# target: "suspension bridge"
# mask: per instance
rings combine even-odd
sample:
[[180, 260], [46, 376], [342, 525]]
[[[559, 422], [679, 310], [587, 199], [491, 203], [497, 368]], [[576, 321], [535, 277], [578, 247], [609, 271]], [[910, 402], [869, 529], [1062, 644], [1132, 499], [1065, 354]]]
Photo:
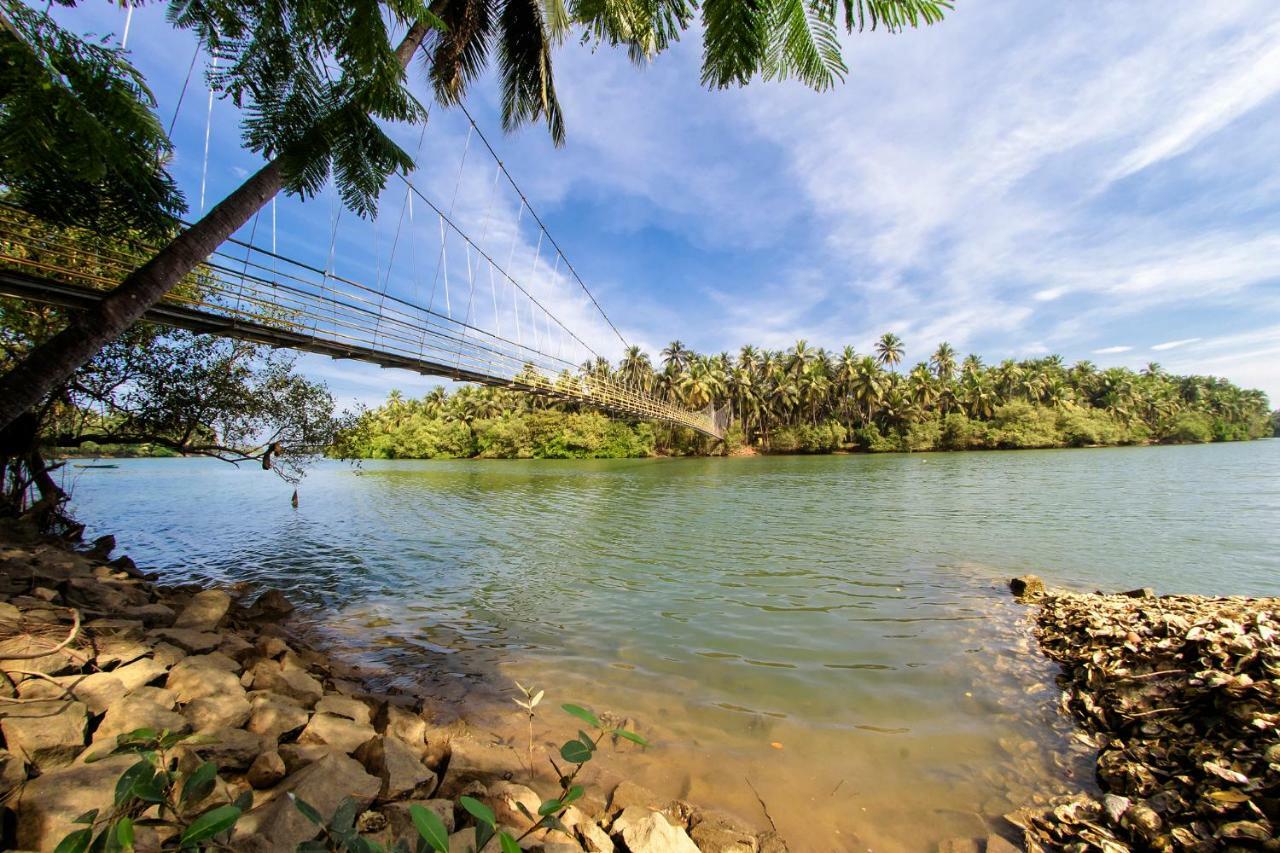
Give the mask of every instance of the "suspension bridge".
[[[147, 321], [193, 331], [508, 389], [581, 404], [625, 417], [662, 421], [722, 439], [727, 420], [722, 410], [691, 411], [628, 379], [591, 367], [601, 362], [599, 336], [612, 333], [625, 348], [626, 341], [571, 264], [469, 113], [465, 136], [457, 170], [437, 170], [432, 180], [452, 171], [453, 188], [436, 186], [436, 197], [407, 174], [387, 188], [375, 223], [346, 217], [335, 203], [326, 222], [315, 222], [314, 210], [324, 203], [280, 199], [280, 207], [299, 213], [300, 224], [292, 232], [279, 224], [275, 200], [144, 316]], [[73, 310], [88, 308], [145, 261], [157, 248], [135, 240], [54, 229], [15, 208], [0, 205], [0, 295]], [[281, 250], [280, 242], [291, 242], [300, 252]], [[204, 208], [205, 178], [202, 174], [200, 206]], [[484, 156], [467, 158], [478, 148]], [[419, 140], [419, 160], [426, 133]]]

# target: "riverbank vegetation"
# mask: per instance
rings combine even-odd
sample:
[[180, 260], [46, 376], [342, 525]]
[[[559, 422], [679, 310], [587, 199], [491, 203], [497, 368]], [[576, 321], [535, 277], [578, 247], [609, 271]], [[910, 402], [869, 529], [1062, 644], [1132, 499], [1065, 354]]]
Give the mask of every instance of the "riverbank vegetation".
[[597, 458], [724, 453], [747, 447], [763, 452], [789, 453], [872, 452], [1033, 448], [1248, 440], [1271, 435], [1275, 428], [1265, 395], [1211, 376], [1174, 376], [1153, 362], [1137, 372], [1122, 367], [1101, 368], [1086, 360], [1068, 366], [1059, 355], [987, 365], [976, 354], [961, 358], [949, 344], [941, 343], [927, 359], [903, 371], [904, 343], [894, 334], [885, 334], [868, 354], [847, 346], [837, 354], [800, 341], [784, 352], [745, 346], [737, 354], [699, 355], [675, 341], [663, 350], [659, 364], [634, 346], [616, 366], [602, 360], [582, 365], [581, 371], [614, 379], [692, 409], [727, 408], [731, 425], [723, 444], [683, 428], [612, 419], [567, 403], [494, 388], [462, 387], [450, 394], [440, 387], [418, 400], [394, 391], [382, 406], [366, 411], [337, 439], [335, 454], [357, 458]]

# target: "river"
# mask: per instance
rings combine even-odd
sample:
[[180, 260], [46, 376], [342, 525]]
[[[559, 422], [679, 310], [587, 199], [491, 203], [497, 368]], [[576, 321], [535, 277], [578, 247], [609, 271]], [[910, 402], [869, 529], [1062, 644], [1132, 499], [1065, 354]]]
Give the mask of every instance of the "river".
[[[384, 683], [429, 685], [446, 699], [520, 680], [548, 690], [547, 706], [572, 701], [630, 716], [654, 747], [610, 758], [659, 792], [729, 809], [760, 825], [772, 819], [795, 850], [925, 850], [947, 837], [985, 834], [1002, 812], [1040, 795], [1093, 783], [1057, 706], [1052, 668], [1034, 651], [1023, 609], [1004, 591], [1007, 578], [1030, 571], [1061, 587], [1274, 595], [1280, 575], [1280, 441], [1202, 446], [908, 455], [665, 460], [320, 463], [303, 482], [296, 510], [289, 503], [290, 488], [269, 474], [209, 460], [119, 460], [119, 469], [68, 469], [74, 510], [94, 534], [110, 532], [139, 564], [172, 580], [252, 581], [280, 588], [308, 609], [308, 618]], [[494, 708], [486, 724], [510, 716]]]

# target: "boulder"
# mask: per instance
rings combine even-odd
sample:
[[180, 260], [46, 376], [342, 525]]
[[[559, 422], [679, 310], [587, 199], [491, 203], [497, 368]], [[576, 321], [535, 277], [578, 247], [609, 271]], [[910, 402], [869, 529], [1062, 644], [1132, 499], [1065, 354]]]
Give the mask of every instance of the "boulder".
[[212, 651], [220, 644], [222, 637], [218, 633], [179, 628], [163, 628], [150, 631], [148, 636], [167, 641], [191, 654], [199, 654]]
[[137, 756], [121, 754], [88, 764], [78, 764], [51, 770], [28, 782], [21, 792], [19, 800], [15, 803], [18, 821], [17, 832], [17, 849], [52, 851], [64, 837], [80, 825], [73, 824], [74, 819], [85, 812], [95, 808], [105, 812], [111, 808], [116, 781], [123, 771], [137, 762]]
[[373, 721], [376, 729], [380, 733], [397, 737], [421, 755], [426, 746], [427, 725], [420, 715], [390, 702], [385, 702], [380, 705]]
[[[56, 675], [78, 669], [81, 663], [75, 656], [72, 649], [66, 649], [32, 658], [7, 659], [6, 655], [26, 655], [40, 653], [52, 648], [64, 639], [69, 626], [63, 629], [62, 636], [34, 637], [28, 634], [21, 634], [0, 640], [0, 669], [7, 671], [20, 670], [36, 671], [50, 675]], [[25, 615], [29, 621], [35, 615], [36, 611], [27, 611]], [[88, 652], [84, 657], [92, 657], [92, 653]], [[60, 611], [58, 618], [66, 612]]]
[[239, 674], [243, 668], [239, 662], [224, 653], [216, 650], [210, 653], [188, 657], [182, 662], [188, 665], [208, 666], [216, 669], [220, 669], [230, 673]]
[[632, 806], [638, 806], [648, 810], [656, 811], [662, 809], [663, 803], [651, 790], [625, 779], [615, 787], [610, 797], [608, 808], [608, 813], [613, 816]]
[[418, 836], [410, 815], [410, 806], [417, 805], [434, 812], [441, 820], [447, 833], [453, 833], [456, 827], [453, 801], [446, 799], [430, 799], [426, 800], [412, 800], [388, 803], [380, 807], [382, 813], [388, 820], [388, 824], [393, 838], [403, 838], [410, 841], [416, 840]]
[[756, 846], [754, 833], [729, 817], [716, 813], [704, 813], [699, 821], [690, 832], [690, 836], [700, 850], [706, 853], [754, 853]]
[[287, 770], [285, 763], [277, 751], [260, 753], [254, 760], [246, 773], [246, 779], [252, 787], [259, 790], [271, 787], [285, 777]]
[[268, 690], [295, 698], [308, 708], [323, 697], [324, 691], [320, 682], [301, 669], [295, 668], [285, 668], [278, 662], [271, 660], [261, 660], [248, 672], [253, 690]]
[[229, 633], [223, 635], [223, 641], [218, 647], [217, 651], [243, 665], [255, 652], [255, 647], [249, 642], [238, 634]]
[[237, 829], [237, 835], [255, 833], [263, 836], [278, 850], [292, 850], [301, 842], [311, 838], [316, 834], [316, 828], [294, 805], [287, 793], [292, 793], [312, 806], [323, 815], [331, 815], [342, 801], [349, 797], [356, 801], [359, 811], [366, 809], [375, 797], [380, 786], [379, 780], [367, 774], [358, 762], [346, 756], [330, 754], [286, 778], [275, 790], [271, 799], [241, 817]]
[[96, 538], [85, 555], [91, 559], [98, 560], [105, 560], [115, 548], [117, 544], [114, 535], [108, 534]]
[[[424, 766], [414, 751], [396, 738], [383, 735], [374, 735], [355, 750], [354, 757], [365, 767], [366, 771], [380, 779], [382, 783], [378, 798], [383, 800], [396, 799], [414, 793], [422, 784], [435, 782], [435, 774]], [[316, 718], [326, 715], [317, 714]]]
[[225, 617], [231, 602], [230, 596], [222, 590], [210, 589], [197, 593], [177, 617], [173, 627], [180, 629], [189, 629], [202, 632], [213, 631], [219, 627]]
[[1001, 836], [995, 835], [989, 835], [986, 841], [986, 845], [985, 850], [989, 853], [1017, 853], [1021, 849]]
[[242, 689], [237, 685], [238, 695], [234, 693], [208, 696], [192, 700], [182, 711], [195, 731], [201, 731], [222, 728], [237, 728], [243, 726], [249, 718], [252, 708]]
[[83, 702], [91, 714], [103, 714], [110, 702], [125, 694], [126, 690], [122, 682], [110, 673], [99, 672], [86, 675], [59, 676], [54, 678], [57, 684], [41, 679], [31, 678], [24, 681], [19, 685], [19, 696], [24, 699], [60, 699], [70, 692], [76, 700]]
[[760, 834], [757, 838], [759, 853], [789, 853], [789, 849], [787, 844], [777, 832], [772, 830]]
[[278, 659], [287, 653], [291, 650], [284, 640], [278, 637], [269, 635], [264, 635], [259, 637], [255, 645], [258, 652], [265, 658]]
[[245, 727], [248, 731], [278, 740], [281, 736], [301, 728], [307, 724], [309, 716], [308, 712], [289, 699], [268, 692], [254, 696], [251, 700], [252, 711]]
[[1020, 598], [1037, 598], [1043, 596], [1046, 590], [1043, 580], [1034, 575], [1025, 575], [1011, 579], [1009, 585], [1012, 594]]
[[584, 849], [593, 853], [614, 853], [616, 846], [606, 831], [594, 821], [589, 819], [578, 823], [574, 830]]
[[239, 679], [234, 673], [208, 665], [193, 662], [201, 659], [197, 657], [184, 660], [170, 670], [165, 687], [175, 692], [180, 703], [187, 703], [197, 699], [212, 696], [244, 697], [245, 693]]
[[151, 653], [151, 647], [135, 639], [124, 637], [98, 637], [94, 642], [97, 654], [93, 661], [98, 668], [104, 670], [121, 665], [131, 663]]
[[163, 603], [155, 602], [125, 608], [122, 612], [127, 616], [133, 619], [139, 620], [146, 626], [150, 628], [164, 628], [172, 626], [175, 619], [175, 611]]
[[263, 593], [247, 611], [249, 618], [264, 621], [280, 622], [292, 614], [295, 607], [279, 590], [271, 589]]
[[4, 749], [0, 749], [0, 802], [4, 799], [13, 788], [25, 781], [27, 776], [26, 765], [22, 758]]
[[27, 763], [35, 765], [42, 770], [71, 764], [85, 746], [87, 711], [85, 704], [73, 701], [47, 700], [5, 707], [5, 715], [0, 721], [0, 730], [3, 734], [7, 749]]
[[523, 831], [532, 823], [518, 807], [522, 805], [532, 814], [536, 816], [542, 801], [539, 795], [529, 787], [501, 780], [488, 785], [488, 796], [483, 798], [488, 806], [493, 810], [498, 822], [518, 827]]
[[360, 700], [333, 694], [325, 696], [316, 703], [314, 710], [318, 712], [331, 713], [366, 725], [371, 723], [371, 713], [368, 705]]
[[371, 726], [357, 723], [344, 717], [326, 713], [318, 713], [313, 715], [298, 739], [300, 744], [322, 744], [331, 746], [343, 753], [349, 754], [377, 735]]
[[224, 728], [212, 731], [200, 733], [200, 741], [190, 747], [206, 760], [213, 761], [223, 770], [232, 769], [238, 770], [250, 767], [265, 747], [269, 748], [275, 744], [262, 736], [237, 728]]
[[105, 716], [95, 732], [91, 753], [95, 755], [114, 748], [118, 736], [142, 728], [151, 728], [157, 731], [185, 732], [190, 730], [190, 725], [185, 717], [172, 711], [172, 700], [166, 704], [160, 697], [169, 692], [144, 689], [135, 693], [122, 697], [110, 705]]
[[156, 680], [167, 673], [169, 667], [166, 663], [149, 657], [144, 657], [124, 666], [118, 667], [111, 671], [111, 675], [118, 679], [124, 686], [126, 692], [132, 692]]
[[278, 752], [281, 756], [286, 768], [286, 775], [290, 775], [332, 753], [337, 751], [328, 745], [311, 744], [285, 743], [278, 746]]
[[976, 838], [959, 837], [955, 838], [945, 839], [938, 844], [938, 853], [983, 853], [984, 848]]
[[698, 853], [698, 848], [683, 829], [672, 826], [661, 814], [650, 812], [644, 816], [633, 816], [638, 807], [633, 806], [625, 810], [615, 822], [615, 831], [619, 822], [623, 823], [620, 833], [630, 853]]

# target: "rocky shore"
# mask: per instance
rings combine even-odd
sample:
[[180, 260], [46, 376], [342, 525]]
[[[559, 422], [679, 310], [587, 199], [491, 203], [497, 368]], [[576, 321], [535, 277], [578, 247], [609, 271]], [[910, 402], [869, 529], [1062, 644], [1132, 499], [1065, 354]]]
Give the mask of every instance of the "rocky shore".
[[[522, 834], [544, 801], [559, 790], [546, 776], [532, 780], [513, 747], [476, 736], [460, 721], [443, 722], [419, 696], [370, 691], [357, 670], [316, 650], [289, 625], [292, 606], [279, 592], [160, 586], [125, 557], [110, 559], [114, 542], [106, 536], [86, 552], [15, 529], [0, 531], [0, 799], [0, 849], [51, 851], [78, 826], [76, 819], [91, 809], [110, 810], [120, 774], [138, 759], [127, 754], [87, 761], [112, 748], [119, 736], [141, 728], [197, 735], [172, 750], [179, 768], [215, 761], [219, 776], [208, 801], [250, 803], [226, 842], [232, 850], [287, 851], [317, 836], [317, 827], [293, 803], [296, 796], [327, 817], [348, 797], [355, 801], [361, 835], [388, 848], [399, 838], [418, 849], [409, 807], [418, 804], [438, 815], [449, 833], [449, 853], [472, 851], [474, 819], [458, 800], [469, 796], [490, 808], [499, 824]], [[587, 792], [562, 814], [563, 829], [538, 831], [521, 840], [522, 849], [552, 853], [629, 850], [633, 853], [778, 853], [787, 847], [774, 833], [757, 833], [727, 815], [704, 811], [682, 801], [665, 802], [629, 781], [598, 789], [599, 778], [584, 774]], [[177, 837], [161, 828], [138, 826], [137, 850], [176, 846]], [[484, 850], [498, 850], [496, 838]]]
[[1097, 752], [1096, 775], [1103, 795], [1079, 794], [1012, 813], [1006, 819], [1022, 830], [1027, 850], [1280, 850], [1280, 731], [1280, 598], [1157, 596], [1148, 588], [1116, 595], [1084, 594], [1047, 590], [1034, 578], [1014, 580], [1012, 591], [1037, 606], [1036, 633], [1044, 653], [1061, 665], [1062, 710], [1073, 717]]

